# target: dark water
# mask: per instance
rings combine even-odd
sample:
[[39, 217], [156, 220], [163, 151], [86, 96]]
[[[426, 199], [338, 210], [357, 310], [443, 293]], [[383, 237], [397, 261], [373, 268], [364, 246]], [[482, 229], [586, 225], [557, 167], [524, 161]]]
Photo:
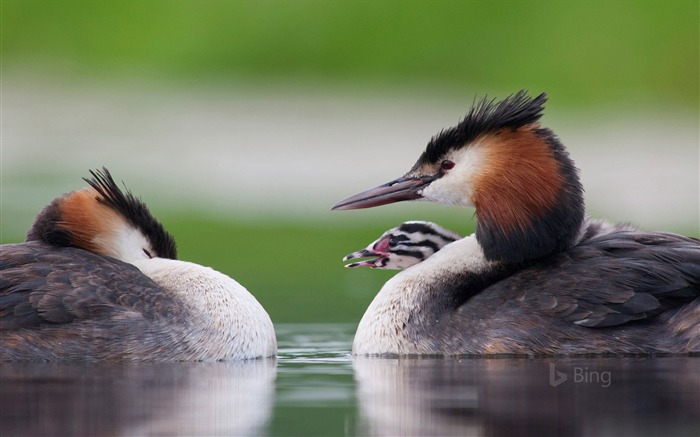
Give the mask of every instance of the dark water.
[[258, 435], [291, 436], [337, 435], [420, 436], [479, 435], [495, 436], [534, 435], [591, 436], [700, 435], [700, 357], [662, 357], [515, 359], [400, 359], [352, 358], [349, 354], [354, 326], [333, 324], [278, 325], [279, 351], [278, 359], [231, 363], [191, 363], [116, 365], [3, 364], [0, 368], [0, 432], [1, 436], [78, 435], [84, 436], [195, 435]]

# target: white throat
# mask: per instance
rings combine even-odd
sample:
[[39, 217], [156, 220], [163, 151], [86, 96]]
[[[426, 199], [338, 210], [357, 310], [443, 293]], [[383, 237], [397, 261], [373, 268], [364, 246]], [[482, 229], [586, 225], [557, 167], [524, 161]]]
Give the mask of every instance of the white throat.
[[422, 349], [418, 339], [408, 338], [405, 328], [410, 322], [411, 313], [418, 310], [428, 284], [438, 281], [441, 277], [459, 273], [471, 272], [478, 274], [494, 267], [496, 263], [487, 260], [474, 234], [447, 245], [428, 259], [399, 273], [385, 283], [366, 311], [358, 326], [353, 345], [353, 354], [360, 355], [391, 354], [416, 354], [430, 352]]

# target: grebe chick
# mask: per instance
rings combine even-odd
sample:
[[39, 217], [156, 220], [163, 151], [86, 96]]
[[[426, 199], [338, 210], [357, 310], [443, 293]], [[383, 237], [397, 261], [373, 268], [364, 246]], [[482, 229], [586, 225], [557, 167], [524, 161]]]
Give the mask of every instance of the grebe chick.
[[343, 258], [343, 261], [360, 258], [375, 258], [368, 260], [364, 260], [344, 265], [349, 268], [366, 267], [381, 269], [394, 269], [399, 270], [408, 268], [425, 260], [446, 245], [464, 237], [456, 233], [431, 222], [421, 221], [408, 221], [383, 233], [378, 239], [371, 243], [364, 249], [352, 253]]
[[583, 190], [574, 163], [555, 134], [540, 124], [546, 94], [531, 98], [522, 91], [499, 102], [484, 99], [473, 107], [456, 126], [442, 131], [432, 138], [412, 169], [398, 179], [347, 198], [332, 208], [340, 210], [367, 208], [405, 200], [424, 200], [476, 208], [476, 233], [447, 245], [424, 261], [398, 273], [383, 286], [360, 321], [353, 345], [353, 354], [422, 354], [457, 355], [514, 354], [674, 353], [700, 352], [700, 240], [670, 233], [641, 231], [631, 226], [621, 226], [587, 219], [584, 214]]
[[267, 357], [276, 354], [276, 341], [273, 325], [266, 311], [245, 288], [229, 277], [210, 268], [176, 259], [175, 240], [151, 214], [146, 205], [130, 193], [121, 191], [107, 169], [91, 172], [90, 187], [69, 193], [56, 199], [38, 215], [24, 243], [2, 245], [0, 263], [0, 360], [89, 360], [134, 361], [228, 360]]

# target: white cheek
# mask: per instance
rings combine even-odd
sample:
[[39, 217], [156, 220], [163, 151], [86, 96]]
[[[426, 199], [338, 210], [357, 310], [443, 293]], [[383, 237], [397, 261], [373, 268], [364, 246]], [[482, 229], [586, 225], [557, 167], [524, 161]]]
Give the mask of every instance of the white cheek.
[[450, 173], [432, 183], [422, 191], [422, 195], [428, 200], [447, 205], [472, 206], [471, 201], [471, 188], [466, 181], [461, 181], [456, 178], [452, 178]]
[[155, 255], [144, 235], [136, 229], [124, 223], [120, 223], [112, 232], [108, 240], [98, 242], [103, 248], [104, 254], [118, 259], [125, 262], [131, 262], [142, 259], [149, 259], [149, 256], [144, 252], [144, 248], [150, 251], [151, 255]]
[[128, 228], [118, 239], [118, 248], [122, 254], [123, 260], [128, 261], [140, 259], [147, 259], [151, 258], [144, 252], [144, 248], [148, 250], [151, 256], [155, 256], [148, 242], [142, 233], [133, 228], [128, 227]]
[[433, 182], [422, 191], [422, 195], [428, 200], [449, 205], [453, 205], [473, 207], [472, 195], [473, 193], [473, 181], [483, 162], [483, 148], [477, 145], [471, 146], [451, 153], [447, 158], [455, 163], [455, 167], [450, 170], [440, 178]]

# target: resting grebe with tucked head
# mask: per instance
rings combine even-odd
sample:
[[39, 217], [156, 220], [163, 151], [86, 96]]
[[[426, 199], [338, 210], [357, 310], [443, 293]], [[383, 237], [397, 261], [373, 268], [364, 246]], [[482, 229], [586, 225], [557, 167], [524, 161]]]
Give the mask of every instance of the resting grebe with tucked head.
[[538, 124], [547, 95], [530, 98], [522, 91], [500, 102], [481, 100], [458, 125], [434, 136], [412, 169], [402, 177], [344, 200], [332, 208], [343, 210], [373, 207], [399, 201], [425, 199], [445, 204], [475, 207], [477, 226], [475, 234], [448, 244], [423, 261], [397, 274], [385, 284], [368, 308], [358, 327], [353, 346], [353, 354], [425, 354], [448, 355], [623, 353], [677, 353], [700, 352], [700, 240], [668, 233], [645, 232], [633, 227], [590, 220], [584, 216], [583, 191], [573, 162], [554, 133]]
[[127, 360], [152, 361], [245, 359], [272, 356], [277, 352], [273, 325], [266, 311], [245, 288], [229, 277], [206, 267], [176, 259], [176, 243], [138, 198], [120, 190], [107, 170], [92, 173], [88, 188], [69, 193], [55, 200], [38, 215], [24, 243], [1, 245], [0, 265], [0, 360]]

